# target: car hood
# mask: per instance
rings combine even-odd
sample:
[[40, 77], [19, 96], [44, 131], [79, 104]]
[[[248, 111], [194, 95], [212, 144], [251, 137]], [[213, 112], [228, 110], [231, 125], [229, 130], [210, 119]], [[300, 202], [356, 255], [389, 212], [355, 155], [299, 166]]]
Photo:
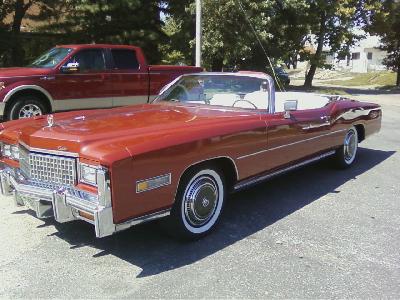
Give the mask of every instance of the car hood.
[[17, 67], [15, 68], [0, 68], [0, 79], [10, 78], [18, 76], [32, 76], [45, 75], [49, 73], [50, 69], [35, 68], [21, 67]]
[[[166, 104], [149, 104], [110, 109], [72, 112], [53, 115], [54, 126], [48, 126], [47, 116], [43, 116], [33, 120], [18, 120], [4, 123], [4, 130], [0, 133], [4, 141], [20, 141], [31, 148], [45, 149], [78, 153], [82, 157], [108, 164], [128, 156], [134, 156], [144, 152], [212, 135], [228, 134], [234, 128], [252, 126], [245, 121], [248, 115], [247, 111], [199, 106], [174, 105]], [[238, 126], [226, 126], [227, 122]]]

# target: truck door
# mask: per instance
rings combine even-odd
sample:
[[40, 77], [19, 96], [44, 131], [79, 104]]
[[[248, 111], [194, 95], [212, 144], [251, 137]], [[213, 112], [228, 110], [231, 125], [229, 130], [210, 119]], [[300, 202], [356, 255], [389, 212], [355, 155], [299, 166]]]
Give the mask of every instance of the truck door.
[[114, 48], [116, 49], [110, 49], [110, 59], [113, 67], [110, 75], [114, 91], [113, 100], [113, 106], [119, 106], [143, 103], [147, 103], [148, 101], [149, 77], [147, 67], [140, 65], [135, 49]]
[[104, 49], [90, 48], [81, 50], [71, 57], [65, 65], [69, 63], [79, 63], [79, 71], [70, 74], [60, 72], [55, 76], [56, 94], [55, 100], [56, 110], [65, 110], [87, 108], [96, 108], [111, 107], [113, 92], [109, 76], [109, 72], [106, 67]]

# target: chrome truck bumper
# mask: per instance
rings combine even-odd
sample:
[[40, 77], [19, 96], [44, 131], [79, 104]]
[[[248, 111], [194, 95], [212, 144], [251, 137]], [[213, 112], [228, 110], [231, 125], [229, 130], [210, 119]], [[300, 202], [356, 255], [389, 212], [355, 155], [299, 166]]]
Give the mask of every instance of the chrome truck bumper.
[[108, 172], [101, 170], [98, 176], [98, 194], [94, 194], [71, 187], [65, 188], [60, 188], [51, 184], [26, 179], [18, 169], [13, 169], [1, 163], [0, 164], [0, 181], [1, 193], [4, 195], [13, 195], [16, 206], [24, 206], [34, 211], [37, 218], [45, 218], [54, 217], [57, 222], [64, 223], [76, 220], [83, 220], [94, 225], [96, 237], [101, 238], [111, 235], [119, 231], [127, 229], [135, 225], [150, 221], [170, 215], [170, 208], [146, 215], [131, 219], [122, 223], [114, 224], [111, 197], [110, 181], [108, 177]]
[[0, 179], [1, 193], [4, 195], [14, 195], [14, 201], [17, 206], [25, 206], [34, 211], [38, 218], [43, 218], [54, 217], [57, 222], [63, 223], [81, 219], [94, 225], [96, 237], [100, 238], [111, 235], [117, 231], [117, 227], [113, 222], [113, 218], [109, 183], [104, 172], [104, 184], [99, 184], [99, 191], [98, 195], [73, 188], [58, 188], [52, 185], [26, 179], [18, 170], [10, 168], [0, 164]]

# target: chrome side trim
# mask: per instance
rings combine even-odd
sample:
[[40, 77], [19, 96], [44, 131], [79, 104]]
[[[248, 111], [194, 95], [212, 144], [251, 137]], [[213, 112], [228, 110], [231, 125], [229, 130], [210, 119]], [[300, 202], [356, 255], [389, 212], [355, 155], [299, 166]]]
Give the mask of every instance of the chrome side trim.
[[38, 148], [31, 147], [21, 141], [18, 142], [24, 147], [31, 152], [36, 152], [46, 154], [50, 154], [62, 156], [71, 157], [79, 157], [79, 155], [78, 153], [62, 151], [57, 150], [53, 150]]
[[147, 222], [151, 221], [171, 215], [170, 214], [170, 209], [166, 209], [157, 212], [132, 219], [125, 222], [124, 223], [116, 224], [116, 231], [119, 231], [124, 230], [136, 225]]
[[261, 154], [267, 152], [279, 149], [286, 147], [291, 146], [302, 143], [317, 139], [327, 136], [342, 132], [347, 131], [347, 129], [341, 129], [343, 130], [339, 130], [335, 131], [325, 134], [310, 138], [295, 142], [279, 146], [263, 150], [245, 155], [237, 157], [238, 161], [239, 160], [250, 157], [252, 156]]
[[306, 165], [317, 161], [335, 154], [335, 150], [333, 150], [326, 153], [322, 154], [310, 159], [303, 161], [282, 169], [278, 170], [274, 172], [263, 175], [258, 176], [247, 179], [242, 182], [237, 183], [234, 187], [234, 191], [237, 191], [250, 186], [269, 179], [271, 178], [282, 174], [288, 172]]
[[327, 122], [326, 122], [319, 124], [310, 124], [301, 128], [304, 130], [309, 130], [323, 127], [328, 126], [332, 125], [331, 124], [329, 121]]

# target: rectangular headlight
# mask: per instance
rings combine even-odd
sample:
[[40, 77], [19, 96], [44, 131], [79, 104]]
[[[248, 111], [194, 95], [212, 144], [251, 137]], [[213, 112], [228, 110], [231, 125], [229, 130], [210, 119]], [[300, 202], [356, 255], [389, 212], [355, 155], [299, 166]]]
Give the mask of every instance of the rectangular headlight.
[[95, 186], [97, 186], [97, 168], [86, 164], [82, 164], [81, 162], [80, 167], [80, 182], [88, 184]]
[[18, 145], [12, 145], [4, 143], [0, 143], [1, 151], [1, 155], [4, 157], [15, 160], [19, 161], [19, 149]]
[[3, 144], [3, 150], [2, 152], [3, 156], [8, 157], [6, 158], [11, 158], [11, 145], [7, 144]]
[[19, 160], [19, 149], [18, 145], [12, 145], [10, 150], [11, 154], [11, 158], [15, 160]]

